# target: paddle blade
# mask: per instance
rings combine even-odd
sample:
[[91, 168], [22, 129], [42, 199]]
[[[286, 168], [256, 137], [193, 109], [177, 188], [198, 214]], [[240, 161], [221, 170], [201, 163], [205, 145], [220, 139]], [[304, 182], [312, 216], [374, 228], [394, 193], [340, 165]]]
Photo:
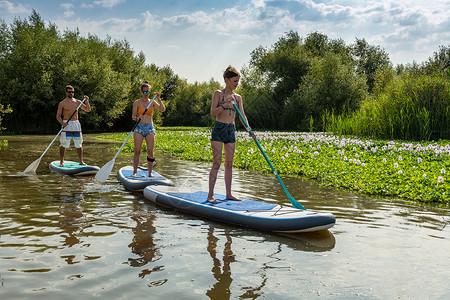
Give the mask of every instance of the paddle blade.
[[289, 199], [293, 207], [298, 209], [305, 210], [307, 209], [297, 201], [291, 196], [290, 195]]
[[115, 162], [115, 159], [113, 159], [103, 166], [97, 173], [95, 177], [96, 180], [100, 182], [105, 182], [109, 176], [111, 172]]
[[31, 163], [24, 171], [24, 173], [36, 173], [37, 167], [38, 167], [41, 160], [41, 158], [38, 158], [38, 159]]

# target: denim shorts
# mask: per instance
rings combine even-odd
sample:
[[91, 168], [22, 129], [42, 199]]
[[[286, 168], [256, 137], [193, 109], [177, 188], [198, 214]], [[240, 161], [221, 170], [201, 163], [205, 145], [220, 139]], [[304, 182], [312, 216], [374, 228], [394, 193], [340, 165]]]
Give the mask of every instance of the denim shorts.
[[138, 133], [143, 135], [144, 137], [149, 134], [155, 133], [155, 129], [152, 123], [139, 123], [136, 127], [134, 131], [134, 133]]
[[231, 123], [224, 123], [216, 121], [214, 124], [212, 131], [211, 137], [211, 141], [217, 141], [223, 143], [236, 143], [235, 132], [235, 125]]

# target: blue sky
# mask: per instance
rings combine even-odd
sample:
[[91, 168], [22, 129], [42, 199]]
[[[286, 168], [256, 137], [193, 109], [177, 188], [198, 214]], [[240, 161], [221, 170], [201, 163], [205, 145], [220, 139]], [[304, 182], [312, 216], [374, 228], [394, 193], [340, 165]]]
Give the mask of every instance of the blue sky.
[[239, 68], [250, 61], [250, 52], [259, 46], [270, 47], [285, 33], [291, 30], [297, 31], [302, 38], [317, 31], [333, 39], [342, 38], [346, 44], [354, 43], [355, 38], [363, 38], [372, 45], [378, 45], [387, 51], [394, 64], [418, 62], [424, 62], [438, 50], [440, 45], [450, 46], [450, 0], [385, 0], [381, 1], [359, 0], [273, 0], [158, 0], [68, 0], [64, 1], [48, 0], [0, 0], [0, 19], [10, 24], [14, 17], [28, 18], [32, 9], [36, 10], [45, 21], [55, 23], [60, 31], [78, 28], [82, 36], [91, 33], [103, 38], [108, 35], [115, 39], [121, 40], [126, 39], [137, 54], [141, 51], [145, 54], [148, 63], [154, 63], [159, 66], [170, 66], [178, 75], [192, 83], [196, 81], [206, 81], [212, 78], [222, 82], [221, 74], [229, 64]]

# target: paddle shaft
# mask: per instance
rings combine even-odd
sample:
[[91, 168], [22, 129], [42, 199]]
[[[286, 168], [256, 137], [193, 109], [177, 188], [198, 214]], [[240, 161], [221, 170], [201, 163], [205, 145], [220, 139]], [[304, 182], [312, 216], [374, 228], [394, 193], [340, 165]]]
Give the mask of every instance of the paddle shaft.
[[[307, 209], [304, 207], [291, 196], [272, 164], [263, 149], [259, 142], [256, 138], [253, 138], [260, 151], [263, 155], [265, 159], [270, 167], [273, 173], [276, 177], [289, 199], [292, 205], [296, 208], [297, 208], [305, 210]], [[230, 102], [232, 103], [235, 109], [238, 113], [247, 130], [251, 136], [254, 136], [254, 134], [249, 126], [245, 120], [245, 119], [234, 101]]]
[[[126, 143], [135, 129], [137, 127], [141, 120], [141, 118], [139, 118], [135, 124], [127, 137], [123, 143], [114, 157], [113, 160], [115, 160], [118, 155], [119, 154]], [[144, 111], [142, 115], [146, 115], [145, 114], [148, 110], [155, 99], [156, 98], [156, 94], [151, 100], [150, 102]]]
[[[62, 131], [63, 131], [64, 127], [62, 127], [58, 133], [53, 139], [51, 142], [40, 157], [39, 159], [41, 159], [45, 154]], [[82, 105], [85, 101], [86, 98], [84, 98], [77, 108], [68, 119], [67, 122], [69, 122]]]

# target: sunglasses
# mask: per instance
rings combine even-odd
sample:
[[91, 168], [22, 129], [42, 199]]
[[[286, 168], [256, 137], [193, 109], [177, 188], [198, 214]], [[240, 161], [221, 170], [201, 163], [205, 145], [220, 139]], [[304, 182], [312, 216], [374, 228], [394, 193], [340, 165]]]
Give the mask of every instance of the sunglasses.
[[141, 93], [146, 94], [150, 94], [150, 91], [144, 91]]
[[73, 91], [66, 91], [67, 93], [72, 94], [75, 92]]

